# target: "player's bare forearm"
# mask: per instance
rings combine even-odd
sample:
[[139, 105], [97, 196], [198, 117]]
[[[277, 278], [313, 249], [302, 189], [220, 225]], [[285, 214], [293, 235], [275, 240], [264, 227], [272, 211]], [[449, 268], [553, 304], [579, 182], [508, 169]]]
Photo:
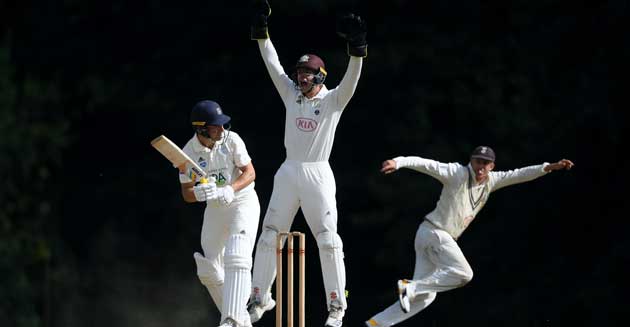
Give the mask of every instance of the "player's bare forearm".
[[571, 160], [565, 159], [563, 159], [555, 163], [552, 163], [548, 165], [543, 169], [547, 172], [566, 169], [564, 170], [570, 170], [574, 165], [574, 164]]
[[249, 164], [243, 167], [239, 167], [242, 173], [231, 185], [235, 193], [246, 187], [254, 181], [256, 176], [255, 170], [251, 161]]
[[196, 199], [194, 194], [193, 189], [195, 183], [193, 182], [189, 182], [191, 183], [185, 183], [181, 184], [181, 190], [182, 196], [185, 202], [190, 203], [196, 202]]

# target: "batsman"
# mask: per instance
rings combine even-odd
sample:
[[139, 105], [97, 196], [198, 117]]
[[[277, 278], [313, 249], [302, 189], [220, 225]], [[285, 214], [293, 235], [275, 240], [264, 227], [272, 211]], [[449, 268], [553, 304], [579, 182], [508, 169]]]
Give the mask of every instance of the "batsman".
[[337, 231], [336, 185], [334, 175], [328, 162], [332, 148], [336, 129], [344, 109], [353, 96], [361, 73], [363, 58], [367, 56], [366, 24], [360, 17], [352, 14], [341, 17], [338, 23], [338, 34], [347, 41], [347, 51], [350, 58], [345, 74], [337, 87], [330, 90], [324, 85], [327, 73], [323, 60], [315, 54], [304, 54], [298, 60], [291, 75], [287, 74], [281, 65], [276, 51], [269, 37], [267, 23], [271, 10], [268, 1], [255, 1], [251, 27], [251, 39], [256, 40], [263, 60], [273, 83], [285, 106], [285, 127], [284, 143], [286, 151], [286, 159], [275, 174], [272, 193], [255, 252], [252, 292], [248, 308], [252, 322], [258, 321], [264, 313], [276, 305], [269, 292], [276, 275], [275, 257], [276, 253], [276, 236], [280, 231], [289, 231], [297, 211], [301, 208], [307, 223], [318, 244], [326, 300], [329, 313], [324, 326], [340, 327], [347, 307], [345, 292], [346, 277], [342, 241]]
[[456, 241], [487, 202], [491, 193], [509, 185], [530, 181], [556, 170], [571, 169], [574, 164], [570, 160], [564, 159], [554, 163], [545, 163], [507, 171], [494, 171], [496, 158], [494, 150], [487, 146], [479, 146], [472, 151], [469, 164], [465, 166], [458, 163], [444, 163], [419, 157], [399, 157], [382, 162], [381, 173], [390, 174], [401, 168], [413, 169], [437, 179], [443, 186], [441, 194], [435, 209], [424, 217], [416, 233], [415, 240], [415, 268], [412, 280], [403, 279], [398, 281], [396, 286], [400, 303], [396, 302], [364, 323], [369, 327], [393, 326], [411, 317], [427, 307], [435, 300], [437, 293], [461, 287], [468, 283], [473, 278], [473, 272]]
[[197, 265], [197, 272], [200, 282], [205, 286], [221, 314], [221, 323], [219, 327], [247, 327], [251, 325], [246, 306], [251, 287], [252, 254], [259, 220], [260, 206], [254, 187], [255, 173], [251, 158], [241, 137], [229, 128], [230, 117], [224, 113], [218, 103], [210, 100], [202, 100], [194, 106], [191, 113], [191, 124], [195, 133], [182, 150], [211, 177], [211, 183], [206, 183], [197, 176], [186, 175], [184, 167], [180, 167], [180, 179], [182, 196], [186, 202], [201, 202], [206, 204], [201, 234], [201, 246], [204, 254], [194, 252], [194, 259]]

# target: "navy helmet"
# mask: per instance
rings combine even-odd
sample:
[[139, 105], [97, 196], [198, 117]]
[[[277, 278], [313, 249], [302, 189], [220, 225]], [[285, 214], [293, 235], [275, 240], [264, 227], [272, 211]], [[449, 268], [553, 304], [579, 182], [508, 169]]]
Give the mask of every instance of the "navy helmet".
[[205, 127], [210, 125], [221, 126], [228, 124], [232, 118], [229, 116], [224, 114], [219, 104], [213, 101], [209, 100], [204, 100], [199, 102], [193, 107], [190, 118], [193, 128], [201, 127]]

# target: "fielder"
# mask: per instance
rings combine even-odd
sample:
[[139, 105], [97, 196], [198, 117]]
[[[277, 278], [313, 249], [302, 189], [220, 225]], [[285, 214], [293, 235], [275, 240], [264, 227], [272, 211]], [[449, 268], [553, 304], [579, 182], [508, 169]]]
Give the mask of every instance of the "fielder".
[[437, 179], [444, 185], [435, 209], [425, 216], [416, 233], [415, 242], [416, 262], [412, 280], [398, 280], [397, 285], [399, 301], [365, 322], [365, 326], [393, 326], [415, 315], [433, 302], [437, 293], [464, 286], [472, 279], [473, 272], [456, 241], [486, 203], [491, 192], [507, 186], [533, 180], [555, 170], [570, 169], [575, 165], [569, 160], [564, 159], [552, 164], [546, 163], [508, 171], [493, 171], [495, 164], [495, 153], [489, 146], [479, 146], [472, 153], [469, 164], [465, 166], [455, 163], [443, 163], [418, 157], [399, 157], [383, 162], [381, 172], [387, 174], [392, 173], [401, 168], [409, 168], [431, 176]]
[[346, 281], [342, 240], [337, 232], [336, 184], [333, 173], [328, 162], [337, 126], [342, 113], [352, 96], [359, 80], [363, 58], [367, 56], [366, 29], [365, 23], [359, 16], [347, 15], [340, 20], [338, 32], [348, 43], [349, 64], [346, 72], [338, 87], [330, 90], [323, 84], [327, 74], [324, 63], [317, 55], [305, 54], [298, 59], [294, 74], [290, 77], [281, 66], [277, 53], [268, 35], [267, 21], [271, 11], [267, 1], [258, 1], [255, 6], [250, 38], [257, 40], [261, 55], [271, 78], [285, 106], [285, 137], [286, 159], [275, 174], [272, 196], [264, 219], [255, 254], [252, 292], [248, 309], [252, 322], [258, 321], [265, 311], [271, 310], [275, 305], [270, 289], [276, 275], [275, 257], [276, 253], [276, 236], [279, 231], [288, 231], [300, 206], [307, 223], [317, 242], [329, 315], [324, 325], [334, 327], [340, 327], [347, 307], [345, 292]]
[[212, 177], [216, 182], [195, 185], [198, 181], [195, 176], [193, 180], [180, 169], [181, 192], [186, 202], [205, 202], [206, 206], [201, 234], [201, 246], [204, 254], [194, 253], [199, 280], [207, 289], [221, 314], [221, 327], [231, 327], [252, 326], [246, 306], [251, 287], [252, 254], [259, 220], [260, 206], [254, 187], [255, 171], [243, 140], [234, 132], [223, 127], [230, 122], [230, 117], [224, 114], [218, 104], [214, 101], [204, 100], [194, 105], [191, 115], [191, 121], [195, 134], [182, 150]]

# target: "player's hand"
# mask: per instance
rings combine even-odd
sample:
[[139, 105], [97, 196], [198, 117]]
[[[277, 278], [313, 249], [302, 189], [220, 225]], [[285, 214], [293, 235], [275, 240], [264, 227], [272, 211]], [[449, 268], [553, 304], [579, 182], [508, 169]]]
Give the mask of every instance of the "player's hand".
[[233, 186], [228, 185], [227, 186], [217, 189], [217, 198], [220, 204], [224, 206], [229, 206], [234, 199], [234, 191], [232, 187]]
[[365, 21], [360, 16], [352, 14], [347, 14], [337, 19], [337, 33], [348, 42], [348, 53], [350, 56], [365, 57], [367, 56], [367, 43], [366, 39], [367, 33], [367, 26]]
[[205, 202], [217, 198], [217, 190], [216, 183], [203, 183], [197, 185], [193, 187], [193, 192], [197, 201], [201, 202]]
[[397, 170], [396, 167], [396, 163], [395, 161], [390, 159], [391, 160], [387, 160], [382, 163], [382, 167], [380, 171], [385, 174], [389, 174], [394, 172]]
[[251, 29], [251, 40], [267, 39], [269, 38], [268, 31], [268, 19], [271, 13], [271, 9], [269, 4], [267, 0], [254, 0], [252, 6]]
[[564, 169], [569, 170], [574, 166], [573, 162], [567, 159], [563, 159], [555, 163], [550, 164], [546, 167], [548, 172], [549, 171], [561, 170]]

